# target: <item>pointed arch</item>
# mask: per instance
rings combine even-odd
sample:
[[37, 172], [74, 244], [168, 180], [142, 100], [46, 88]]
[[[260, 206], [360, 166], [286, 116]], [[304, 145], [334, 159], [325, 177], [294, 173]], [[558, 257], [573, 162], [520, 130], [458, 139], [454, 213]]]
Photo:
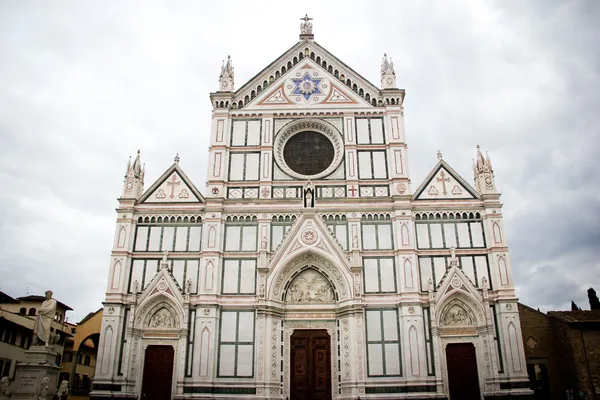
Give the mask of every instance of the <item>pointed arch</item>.
[[102, 348], [103, 348], [102, 352], [102, 356], [101, 367], [100, 369], [102, 374], [108, 374], [109, 370], [110, 362], [112, 360], [111, 353], [111, 348], [113, 336], [113, 329], [110, 325], [106, 327], [102, 336], [103, 338]]
[[409, 329], [408, 337], [409, 341], [409, 359], [412, 376], [416, 376], [420, 375], [420, 369], [419, 346], [419, 336], [416, 329], [415, 325], [411, 325]]
[[494, 222], [493, 225], [493, 232], [494, 242], [497, 243], [502, 243], [502, 236], [499, 224], [497, 223], [499, 222]]
[[307, 266], [297, 271], [289, 280], [283, 292], [281, 300], [290, 303], [332, 303], [339, 300], [333, 284], [324, 272], [312, 266]]
[[405, 258], [403, 265], [404, 279], [406, 288], [413, 288], [413, 279], [412, 264], [409, 258]]
[[300, 272], [307, 268], [312, 268], [320, 273], [331, 283], [332, 287], [336, 294], [337, 301], [351, 298], [351, 279], [346, 272], [341, 269], [339, 261], [333, 260], [329, 254], [321, 253], [317, 253], [312, 250], [307, 250], [295, 255], [287, 260], [282, 260], [280, 266], [271, 272], [268, 278], [267, 293], [267, 298], [279, 301], [283, 298], [290, 283]]
[[113, 266], [112, 277], [111, 289], [117, 289], [119, 288], [121, 275], [122, 267], [120, 260], [116, 260], [116, 261]]
[[212, 291], [213, 287], [214, 273], [214, 264], [212, 260], [210, 260], [206, 263], [205, 268], [205, 290], [210, 291]]
[[509, 285], [508, 274], [506, 259], [504, 255], [500, 255], [499, 257], [498, 255], [498, 268], [500, 279], [501, 284], [504, 285]]
[[118, 233], [117, 246], [119, 248], [123, 248], [125, 245], [126, 228], [123, 226], [121, 226]]
[[512, 320], [508, 325], [508, 340], [511, 359], [512, 364], [514, 372], [522, 372], [522, 367], [520, 357], [519, 344], [517, 334], [517, 330]]
[[410, 239], [408, 227], [407, 223], [403, 223], [401, 226], [401, 242], [403, 246], [408, 246], [410, 243]]
[[210, 343], [210, 333], [209, 328], [205, 326], [202, 330], [200, 337], [200, 367], [199, 365], [200, 371], [200, 376], [204, 377], [208, 376], [209, 361]]
[[214, 225], [212, 225], [209, 227], [208, 234], [208, 247], [210, 248], [214, 248], [216, 244], [216, 229]]

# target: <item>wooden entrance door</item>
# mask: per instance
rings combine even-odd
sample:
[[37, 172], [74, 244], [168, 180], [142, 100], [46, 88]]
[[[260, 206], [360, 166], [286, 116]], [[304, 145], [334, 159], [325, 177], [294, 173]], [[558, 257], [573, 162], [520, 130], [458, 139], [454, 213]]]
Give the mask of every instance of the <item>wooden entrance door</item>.
[[291, 400], [331, 400], [331, 367], [330, 338], [326, 330], [295, 330], [291, 338], [291, 361], [290, 378], [291, 386], [290, 390]]
[[173, 372], [174, 348], [170, 346], [151, 345], [146, 348], [144, 367], [141, 400], [170, 400], [171, 398]]
[[447, 345], [446, 350], [450, 398], [452, 400], [480, 400], [481, 398], [478, 381], [478, 374], [475, 348], [472, 343], [456, 343]]

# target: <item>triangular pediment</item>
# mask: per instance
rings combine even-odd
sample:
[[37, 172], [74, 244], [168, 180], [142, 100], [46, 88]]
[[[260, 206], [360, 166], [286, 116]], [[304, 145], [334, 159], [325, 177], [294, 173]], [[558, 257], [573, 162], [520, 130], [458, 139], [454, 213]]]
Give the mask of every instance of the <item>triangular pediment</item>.
[[184, 303], [183, 290], [178, 284], [163, 260], [161, 263], [161, 267], [140, 296], [139, 300], [139, 304], [143, 304], [148, 299], [158, 295], [162, 295], [173, 300], [176, 304], [180, 304]]
[[155, 183], [144, 193], [140, 199], [139, 203], [200, 203], [204, 202], [204, 198], [176, 162], [160, 176]]
[[244, 110], [262, 109], [266, 107], [273, 108], [305, 107], [318, 106], [329, 106], [338, 108], [347, 106], [372, 107], [370, 103], [356, 93], [310, 58], [305, 58], [282, 76], [277, 83], [270, 87], [255, 98], [248, 104], [244, 106]]
[[436, 297], [438, 302], [455, 292], [471, 295], [478, 299], [481, 297], [481, 296], [477, 288], [458, 266], [459, 265], [451, 265], [446, 272], [440, 281], [436, 290]]
[[453, 169], [444, 161], [440, 160], [416, 191], [413, 200], [455, 200], [476, 199], [480, 197], [473, 188]]
[[337, 264], [345, 266], [349, 272], [351, 265], [350, 261], [347, 255], [322, 220], [314, 213], [302, 215], [296, 222], [292, 228], [286, 235], [283, 241], [278, 247], [272, 256], [269, 263], [270, 268], [277, 265], [283, 260], [288, 260], [300, 254], [304, 251], [309, 250], [315, 253], [325, 255], [331, 259], [335, 259]]
[[[309, 67], [319, 74], [317, 78], [325, 80], [319, 86], [326, 85], [323, 93], [310, 96], [310, 101], [320, 105], [337, 104], [339, 108], [345, 104], [353, 105], [370, 106], [383, 98], [382, 94], [378, 87], [370, 82], [317, 43], [311, 40], [301, 40], [256, 75], [235, 92], [233, 101], [235, 108], [239, 108], [238, 103], [245, 109], [250, 107], [264, 108], [264, 104], [271, 105], [289, 106], [289, 102], [296, 105], [302, 104], [302, 99], [296, 101], [296, 96], [286, 99], [289, 94], [294, 91], [294, 87], [288, 88], [291, 79], [302, 78], [296, 76], [300, 67]], [[313, 100], [314, 96], [318, 97], [318, 100]], [[260, 107], [261, 102], [266, 102]]]

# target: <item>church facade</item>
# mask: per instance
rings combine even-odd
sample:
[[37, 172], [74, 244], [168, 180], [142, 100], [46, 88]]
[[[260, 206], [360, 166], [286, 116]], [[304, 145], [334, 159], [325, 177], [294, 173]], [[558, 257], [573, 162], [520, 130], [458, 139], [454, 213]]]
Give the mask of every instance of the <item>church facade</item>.
[[140, 154], [128, 164], [123, 193], [119, 201], [92, 398], [332, 399], [385, 398], [494, 399], [529, 394], [523, 343], [500, 200], [490, 159], [477, 148], [473, 187], [455, 172], [438, 152], [438, 160], [422, 184], [413, 188], [409, 177], [403, 107], [405, 91], [397, 88], [392, 60], [383, 57], [380, 86], [375, 86], [314, 41], [310, 19], [303, 18], [299, 42], [238, 89], [234, 89], [234, 71], [231, 59], [222, 65], [218, 91], [209, 95], [213, 106], [206, 190], [203, 195], [184, 173], [178, 158], [155, 183], [145, 189]]

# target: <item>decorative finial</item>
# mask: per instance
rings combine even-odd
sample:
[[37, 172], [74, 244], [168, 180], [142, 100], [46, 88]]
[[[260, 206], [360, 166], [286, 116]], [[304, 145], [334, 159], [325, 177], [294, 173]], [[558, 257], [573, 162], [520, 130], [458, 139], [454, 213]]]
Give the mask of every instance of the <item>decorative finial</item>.
[[178, 165], [180, 160], [179, 154], [177, 153], [174, 159], [174, 163]]
[[164, 251], [163, 254], [163, 256], [161, 262], [161, 269], [168, 269], [169, 265], [168, 264], [168, 251]]
[[221, 73], [219, 79], [220, 87], [220, 91], [234, 91], [234, 69], [232, 63], [231, 57], [232, 56], [228, 55], [227, 62], [223, 61], [221, 68]]
[[440, 161], [442, 160], [443, 156], [441, 151], [439, 150], [438, 149], [437, 156], [437, 160]]
[[305, 14], [305, 17], [304, 17], [299, 20], [303, 21], [300, 26], [300, 34], [302, 39], [304, 35], [308, 35], [312, 36], [313, 35], [312, 30], [313, 27], [311, 22], [308, 22], [314, 19], [307, 16], [309, 15]]
[[396, 88], [396, 78], [393, 65], [393, 62], [391, 62], [391, 57], [389, 61], [388, 60], [387, 53], [384, 53], [384, 56], [382, 60], [381, 69], [381, 89], [391, 89]]

